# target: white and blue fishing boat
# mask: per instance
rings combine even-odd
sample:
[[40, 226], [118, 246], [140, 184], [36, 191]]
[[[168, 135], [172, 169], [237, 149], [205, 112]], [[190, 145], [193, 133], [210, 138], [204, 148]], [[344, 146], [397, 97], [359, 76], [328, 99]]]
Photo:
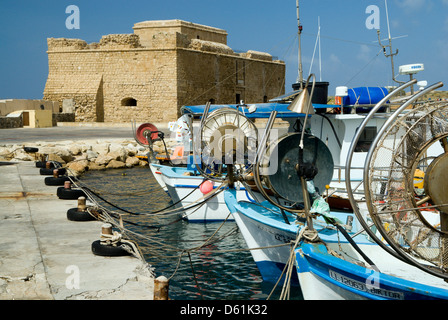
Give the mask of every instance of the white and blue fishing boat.
[[[217, 179], [213, 174], [206, 173], [217, 170], [225, 176], [228, 167], [223, 163], [213, 163], [212, 168], [210, 163], [205, 163], [206, 156], [204, 152], [223, 152], [225, 145], [219, 145], [213, 150], [206, 149], [198, 151], [194, 158], [191, 142], [196, 136], [201, 135], [201, 141], [210, 144], [210, 139], [217, 135], [222, 135], [222, 141], [225, 141], [225, 132], [220, 132], [221, 128], [232, 131], [238, 129], [248, 137], [251, 143], [257, 140], [258, 131], [254, 122], [267, 119], [273, 110], [277, 112], [282, 122], [278, 125], [280, 132], [284, 133], [292, 128], [296, 120], [300, 115], [287, 109], [290, 102], [285, 102], [296, 96], [297, 92], [277, 98], [278, 102], [246, 105], [242, 104], [228, 105], [212, 105], [186, 106], [181, 109], [183, 115], [178, 122], [186, 117], [190, 119], [189, 124], [188, 137], [182, 140], [187, 141], [172, 152], [176, 155], [174, 162], [172, 156], [168, 157], [165, 155], [170, 153], [165, 145], [164, 155], [159, 155], [153, 152], [152, 146], [155, 141], [163, 140], [163, 135], [153, 124], [143, 124], [136, 131], [136, 140], [141, 144], [149, 147], [149, 166], [154, 176], [161, 186], [171, 197], [177, 208], [184, 208], [182, 215], [185, 219], [194, 222], [234, 220], [227, 207], [221, 192], [223, 187], [221, 178]], [[252, 199], [245, 186], [237, 182], [238, 199], [249, 200]], [[199, 132], [194, 120], [202, 120], [206, 121], [206, 128], [205, 132]], [[203, 119], [204, 112], [207, 108], [206, 115]]]
[[[196, 169], [192, 168], [172, 166], [163, 166], [160, 170], [162, 179], [173, 202], [176, 204], [175, 207], [183, 209], [181, 214], [183, 218], [191, 222], [214, 222], [227, 220], [232, 222], [234, 219], [225, 204], [222, 191], [227, 187], [225, 185], [216, 183], [203, 177]], [[247, 201], [248, 197], [246, 189], [240, 185], [238, 185], [236, 192], [238, 199]]]
[[[438, 83], [414, 96], [393, 112], [377, 112], [387, 100], [403, 86], [381, 100], [369, 113], [364, 115], [355, 132], [345, 132], [353, 139], [347, 140], [344, 177], [352, 212], [329, 211], [330, 205], [321, 212], [322, 197], [312, 189], [308, 190], [316, 200], [308, 212], [322, 215], [317, 220], [312, 219], [292, 206], [292, 210], [269, 201], [258, 203], [236, 200], [232, 191], [226, 191], [225, 198], [229, 206], [264, 279], [275, 283], [294, 260], [296, 276], [290, 281], [300, 285], [304, 299], [448, 299], [447, 273], [444, 260], [445, 234], [443, 221], [446, 198], [444, 174], [448, 131], [448, 104], [436, 103], [412, 104], [423, 94], [442, 85]], [[279, 150], [279, 171], [272, 175], [257, 174], [257, 167], [264, 167], [261, 161], [255, 169], [255, 179], [260, 187], [273, 190], [281, 198], [294, 200], [289, 163], [294, 163], [292, 154], [297, 154], [297, 148], [291, 152], [284, 148], [289, 145], [283, 137], [273, 146]], [[319, 173], [309, 180], [316, 180], [319, 174], [327, 174], [329, 169], [318, 161], [329, 163], [335, 154], [329, 147], [327, 156], [318, 146], [320, 139], [305, 136], [304, 153], [305, 165], [311, 159], [305, 155], [311, 153]], [[366, 129], [378, 115], [382, 115], [383, 120], [362, 159], [363, 165], [351, 170], [354, 160], [359, 164], [360, 158], [355, 151]], [[417, 172], [424, 172], [424, 187], [418, 187], [414, 177]], [[362, 184], [353, 181], [351, 175], [353, 171]], [[363, 197], [356, 197], [357, 190], [362, 190]], [[296, 191], [300, 189], [300, 184], [296, 184]], [[406, 109], [411, 105], [415, 107], [411, 110]]]
[[[249, 148], [254, 147], [258, 138], [258, 130], [255, 124], [257, 120], [267, 119], [273, 109], [279, 111], [281, 119], [287, 120], [296, 119], [299, 115], [287, 109], [288, 104], [283, 102], [246, 105], [242, 104], [230, 105], [212, 105], [186, 106], [181, 109], [183, 115], [187, 115], [193, 119], [192, 140], [203, 142], [191, 151], [195, 156], [188, 157], [187, 169], [176, 167], [165, 167], [161, 170], [162, 178], [172, 199], [177, 202], [183, 207], [190, 207], [200, 199], [209, 198], [202, 206], [193, 206], [191, 210], [186, 210], [183, 215], [185, 219], [196, 222], [234, 220], [224, 201], [224, 196], [221, 191], [228, 187], [222, 184], [226, 177], [228, 168], [225, 161], [226, 153], [237, 152], [232, 146], [225, 145], [226, 138], [235, 131], [239, 131], [247, 138], [246, 144]], [[239, 200], [248, 200], [252, 199], [248, 192], [247, 187], [237, 182], [234, 186], [236, 190], [236, 195]], [[236, 165], [247, 163], [248, 159], [235, 159], [231, 162]], [[201, 121], [203, 125], [203, 130], [199, 127], [194, 128], [195, 119]], [[286, 121], [286, 128], [281, 129], [286, 132], [290, 124]], [[222, 161], [209, 160], [217, 158]], [[213, 196], [207, 196], [210, 191]], [[211, 192], [212, 186], [215, 191]], [[204, 188], [205, 184], [209, 186]], [[217, 137], [216, 141], [212, 140]]]
[[[338, 87], [340, 110], [323, 116], [320, 123], [309, 103], [292, 103], [291, 110], [297, 110], [295, 105], [303, 108], [311, 117], [305, 117], [300, 138], [289, 135], [267, 145], [263, 137], [258, 158], [253, 168], [255, 184], [266, 201], [257, 203], [237, 200], [232, 190], [226, 191], [225, 199], [264, 279], [275, 283], [283, 275], [288, 283], [299, 284], [305, 299], [382, 299], [401, 300], [448, 299], [447, 224], [448, 202], [447, 196], [448, 170], [448, 103], [420, 101], [424, 94], [443, 86], [438, 82], [414, 95], [413, 86], [418, 82], [412, 79], [414, 73], [410, 69], [411, 80], [373, 103], [358, 105], [364, 96], [355, 95], [356, 105], [345, 105], [349, 90]], [[396, 94], [410, 86], [412, 91], [392, 111], [387, 104]], [[331, 192], [342, 192], [345, 212], [334, 210], [330, 200]], [[274, 202], [272, 197], [268, 197], [268, 191], [274, 193], [278, 199], [289, 200], [290, 206]], [[278, 170], [269, 173], [264, 170], [276, 161]], [[306, 90], [302, 90], [302, 101], [306, 101]], [[389, 37], [390, 56], [393, 60], [393, 55]], [[328, 178], [329, 171], [335, 169], [333, 176]], [[237, 176], [235, 180], [245, 180], [244, 176]], [[265, 131], [269, 132], [270, 120]]]

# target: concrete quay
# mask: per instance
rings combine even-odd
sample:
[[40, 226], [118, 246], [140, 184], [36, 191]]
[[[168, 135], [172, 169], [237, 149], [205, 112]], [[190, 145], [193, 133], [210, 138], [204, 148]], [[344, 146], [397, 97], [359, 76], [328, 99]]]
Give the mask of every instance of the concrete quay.
[[[29, 146], [32, 146], [33, 142], [44, 141], [82, 140], [87, 139], [130, 139], [134, 140], [134, 135], [131, 123], [68, 123], [59, 122], [57, 126], [45, 128], [20, 128], [0, 129], [0, 145], [9, 144], [21, 144], [25, 143]], [[165, 133], [168, 138], [170, 134], [167, 123], [155, 123], [156, 127]]]
[[91, 243], [99, 239], [102, 223], [98, 221], [82, 222], [69, 221], [66, 216], [67, 209], [77, 207], [77, 200], [60, 200], [56, 195], [56, 186], [45, 186], [44, 179], [34, 162], [12, 162], [0, 164], [0, 300], [119, 300], [152, 300], [154, 296], [154, 280], [144, 263], [133, 256], [115, 257], [106, 257], [94, 255], [91, 250]]

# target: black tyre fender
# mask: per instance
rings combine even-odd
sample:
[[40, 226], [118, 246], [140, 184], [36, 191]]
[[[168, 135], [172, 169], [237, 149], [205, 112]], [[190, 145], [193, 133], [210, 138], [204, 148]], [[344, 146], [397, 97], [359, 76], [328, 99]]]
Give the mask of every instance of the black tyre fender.
[[129, 252], [122, 247], [121, 248], [122, 243], [120, 242], [116, 245], [118, 246], [107, 245], [103, 245], [100, 240], [97, 240], [92, 243], [91, 247], [92, 251], [95, 255], [104, 256], [126, 256], [130, 255], [130, 252]]
[[[46, 165], [47, 161], [36, 161], [36, 167], [41, 168], [46, 168]], [[59, 165], [58, 166], [58, 167], [62, 167], [62, 164], [58, 162], [53, 161], [51, 162], [50, 163], [50, 168], [55, 168], [55, 164]]]
[[47, 177], [44, 179], [45, 185], [52, 186], [63, 186], [66, 180], [67, 181], [71, 181], [71, 180], [69, 176], [62, 176], [57, 178], [53, 177]]
[[80, 197], [86, 197], [87, 199], [87, 196], [83, 190], [79, 189], [67, 189], [63, 187], [58, 187], [57, 190], [57, 195], [59, 199], [68, 200], [75, 200], [79, 198]]
[[[41, 168], [40, 171], [40, 175], [53, 175], [53, 170], [55, 170], [55, 168], [48, 169], [46, 168]], [[66, 172], [66, 168], [60, 168], [56, 170], [58, 170], [58, 174], [60, 175], [64, 175]]]
[[98, 220], [88, 212], [86, 211], [78, 211], [78, 208], [72, 208], [67, 210], [67, 219], [71, 221], [91, 221]]

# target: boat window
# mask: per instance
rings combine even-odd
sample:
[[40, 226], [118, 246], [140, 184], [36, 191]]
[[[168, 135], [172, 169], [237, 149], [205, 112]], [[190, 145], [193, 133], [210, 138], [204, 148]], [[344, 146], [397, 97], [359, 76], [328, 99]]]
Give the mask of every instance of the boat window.
[[377, 128], [375, 127], [365, 127], [361, 135], [355, 148], [354, 152], [368, 152], [369, 149], [377, 133]]

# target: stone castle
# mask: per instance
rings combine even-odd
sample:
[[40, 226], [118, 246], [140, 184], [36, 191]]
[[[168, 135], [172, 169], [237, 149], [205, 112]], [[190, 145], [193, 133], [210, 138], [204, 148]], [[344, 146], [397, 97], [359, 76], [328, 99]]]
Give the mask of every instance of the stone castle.
[[134, 34], [116, 34], [103, 36], [99, 43], [87, 43], [81, 39], [48, 38], [48, 51], [49, 73], [44, 92], [44, 100], [59, 101], [61, 107], [63, 102], [69, 100], [73, 103], [76, 122], [126, 122], [134, 120], [138, 122], [166, 122], [176, 120], [179, 116], [180, 106], [187, 105], [204, 104], [209, 101], [218, 104], [230, 104], [242, 101], [249, 103], [265, 102], [274, 97], [283, 94], [285, 90], [285, 62], [273, 59], [269, 53], [250, 51], [238, 54], [227, 45], [227, 31], [220, 29], [178, 20], [166, 20], [162, 21], [148, 21], [137, 23], [133, 26]]

